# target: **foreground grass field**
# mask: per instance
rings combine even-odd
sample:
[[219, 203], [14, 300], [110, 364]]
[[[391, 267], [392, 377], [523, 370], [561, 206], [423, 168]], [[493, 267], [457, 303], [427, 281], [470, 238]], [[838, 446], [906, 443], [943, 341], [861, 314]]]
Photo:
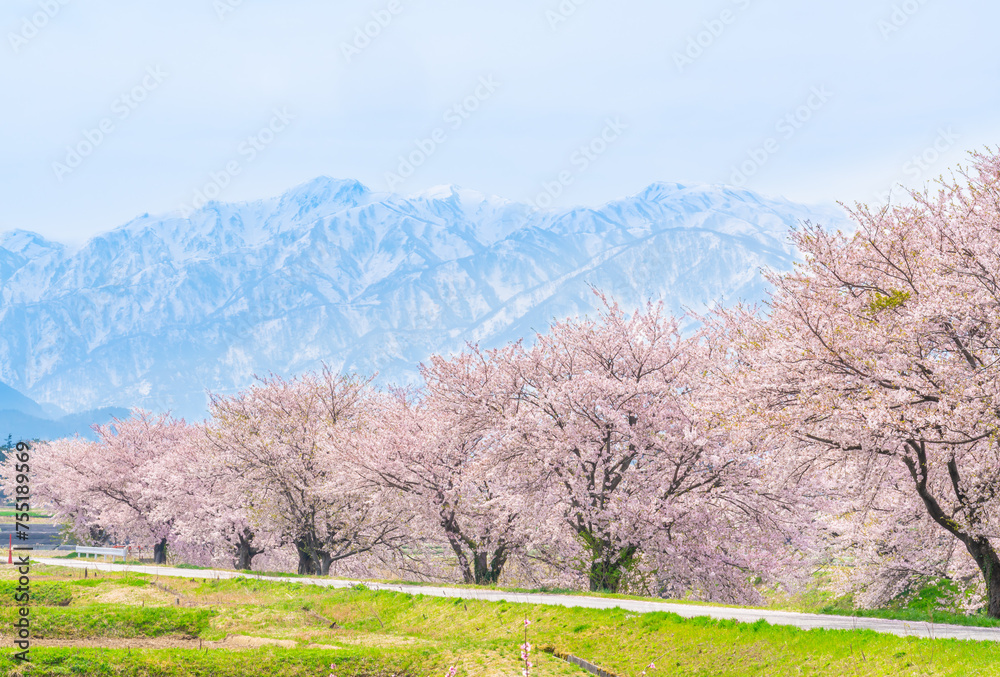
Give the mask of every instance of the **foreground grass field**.
[[[450, 666], [457, 666], [459, 675], [519, 675], [521, 670], [520, 651], [526, 617], [535, 675], [586, 675], [583, 671], [542, 650], [577, 655], [624, 677], [633, 677], [652, 661], [656, 666], [649, 675], [1000, 675], [1000, 644], [903, 638], [866, 631], [807, 631], [766, 625], [682, 618], [666, 613], [644, 614], [412, 596], [364, 589], [333, 590], [244, 579], [223, 581], [179, 579], [154, 580], [151, 576], [105, 574], [81, 580], [78, 570], [38, 566], [32, 584], [38, 593], [31, 666], [13, 663], [9, 649], [0, 660], [1, 675], [122, 675], [133, 676], [214, 675], [417, 676], [444, 675]], [[14, 609], [0, 608], [0, 623], [9, 628]], [[8, 595], [10, 583], [0, 583], [0, 594]]]

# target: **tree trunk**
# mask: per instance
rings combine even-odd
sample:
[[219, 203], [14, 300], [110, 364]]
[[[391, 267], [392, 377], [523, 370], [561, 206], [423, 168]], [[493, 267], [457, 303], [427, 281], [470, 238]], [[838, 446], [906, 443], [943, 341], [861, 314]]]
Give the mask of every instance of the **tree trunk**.
[[299, 557], [298, 572], [301, 575], [328, 575], [329, 569], [332, 562], [333, 558], [328, 552], [314, 545], [308, 539], [301, 539], [295, 542]]
[[253, 557], [263, 552], [263, 548], [257, 548], [253, 547], [252, 542], [254, 537], [253, 532], [245, 528], [239, 537], [239, 541], [236, 547], [236, 570], [251, 570]]
[[313, 568], [313, 560], [311, 552], [303, 541], [297, 541], [295, 543], [299, 559], [297, 573], [300, 575], [310, 575], [314, 573]]
[[620, 588], [623, 576], [633, 562], [637, 550], [636, 546], [628, 546], [618, 552], [617, 557], [612, 558], [611, 554], [606, 551], [593, 553], [596, 557], [592, 562], [589, 574], [590, 590], [596, 592], [606, 592], [617, 593]]
[[987, 616], [991, 618], [1000, 619], [1000, 558], [995, 550], [986, 538], [980, 538], [966, 542], [967, 548], [981, 570], [986, 585], [987, 601]]
[[166, 564], [166, 550], [167, 540], [164, 538], [154, 545], [153, 562], [155, 564]]
[[440, 523], [457, 558], [459, 567], [463, 576], [463, 582], [467, 584], [486, 585], [495, 585], [498, 581], [509, 554], [506, 544], [501, 541], [491, 558], [489, 550], [482, 550], [480, 545], [463, 534], [454, 513], [443, 510], [440, 513]]
[[463, 582], [466, 584], [472, 584], [476, 583], [473, 567], [470, 567], [468, 556], [465, 551], [465, 541], [459, 529], [453, 512], [447, 512], [442, 510], [440, 514], [441, 519], [440, 523], [457, 558], [459, 566], [463, 576]]
[[491, 559], [488, 552], [476, 552], [474, 558], [474, 580], [475, 584], [488, 586], [497, 584], [499, 580], [504, 565], [508, 557], [506, 547], [501, 545], [494, 552]]
[[604, 560], [596, 560], [592, 562], [589, 573], [589, 590], [595, 592], [606, 592], [617, 593], [620, 585], [620, 574], [612, 564]]
[[[984, 537], [972, 537], [946, 514], [935, 497], [931, 495], [927, 488], [928, 466], [925, 442], [917, 440], [908, 440], [907, 444], [914, 453], [915, 458], [903, 457], [902, 460], [907, 467], [914, 481], [917, 492], [924, 503], [928, 513], [935, 522], [962, 542], [977, 564], [983, 576], [987, 593], [987, 617], [1000, 619], [1000, 558], [988, 539]], [[953, 457], [947, 464], [949, 473], [956, 496], [962, 505], [968, 510], [968, 503], [961, 487], [959, 472], [956, 461]], [[974, 511], [969, 511], [973, 522], [979, 522], [978, 517]]]
[[101, 527], [97, 526], [89, 526], [89, 533], [90, 539], [94, 546], [104, 546], [109, 542], [110, 538], [109, 534]]

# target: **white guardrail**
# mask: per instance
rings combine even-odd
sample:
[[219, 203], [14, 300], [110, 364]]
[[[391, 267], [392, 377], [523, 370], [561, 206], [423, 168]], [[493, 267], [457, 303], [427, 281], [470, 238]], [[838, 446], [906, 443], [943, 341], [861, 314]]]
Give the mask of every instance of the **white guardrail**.
[[95, 559], [99, 556], [103, 555], [106, 562], [108, 557], [111, 557], [113, 562], [115, 557], [121, 557], [125, 562], [126, 555], [130, 549], [124, 546], [120, 547], [108, 547], [106, 548], [98, 547], [76, 546], [76, 553], [79, 555], [93, 555]]

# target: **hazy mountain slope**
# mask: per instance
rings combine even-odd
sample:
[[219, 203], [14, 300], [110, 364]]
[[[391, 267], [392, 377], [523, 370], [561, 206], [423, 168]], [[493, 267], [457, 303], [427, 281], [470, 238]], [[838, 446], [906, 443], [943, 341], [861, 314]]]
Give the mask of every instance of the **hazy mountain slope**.
[[278, 198], [242, 204], [211, 203], [188, 218], [144, 216], [72, 250], [21, 230], [0, 236], [0, 379], [29, 395], [71, 411], [106, 406], [142, 406], [196, 417], [205, 411], [205, 391], [231, 391], [250, 382], [252, 373], [296, 373], [325, 361], [343, 369], [380, 370], [385, 379], [413, 379], [417, 364], [432, 352], [458, 349], [468, 340], [494, 345], [544, 329], [552, 318], [594, 311], [593, 286], [607, 291], [628, 306], [662, 298], [673, 311], [709, 304], [716, 300], [760, 299], [765, 291], [759, 268], [789, 269], [794, 256], [785, 236], [803, 218], [841, 227], [847, 222], [838, 208], [810, 208], [725, 187], [654, 184], [640, 194], [593, 209], [542, 212], [492, 196], [446, 187], [409, 197], [372, 193], [359, 183], [322, 178], [296, 188]]
[[53, 439], [77, 435], [90, 439], [97, 439], [91, 427], [95, 424], [107, 424], [115, 417], [121, 418], [128, 415], [128, 410], [123, 408], [107, 408], [66, 415], [65, 413], [53, 415], [42, 405], [0, 382], [0, 444], [6, 444], [9, 435], [13, 442], [24, 440], [41, 439]]

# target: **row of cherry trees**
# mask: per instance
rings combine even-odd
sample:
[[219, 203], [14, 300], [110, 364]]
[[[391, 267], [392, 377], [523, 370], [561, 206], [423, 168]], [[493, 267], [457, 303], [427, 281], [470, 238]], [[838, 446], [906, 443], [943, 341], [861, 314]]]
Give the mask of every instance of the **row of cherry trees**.
[[576, 579], [594, 591], [652, 581], [660, 594], [752, 601], [759, 582], [788, 583], [824, 563], [850, 571], [874, 604], [929, 576], [978, 577], [992, 617], [1000, 617], [1000, 559], [997, 552], [1000, 396], [1000, 156], [975, 153], [971, 169], [902, 206], [854, 213], [859, 229], [849, 236], [806, 224], [793, 235], [805, 261], [793, 273], [771, 276], [774, 290], [765, 309], [735, 307], [698, 318], [699, 329], [682, 335], [677, 321], [653, 304], [629, 315], [610, 300], [599, 318], [559, 322], [529, 343], [429, 359], [420, 389], [376, 389], [370, 380], [325, 370], [288, 380], [270, 376], [238, 395], [213, 398], [209, 419], [197, 425], [141, 413], [99, 430], [99, 443], [63, 439], [35, 452], [34, 489], [85, 538], [150, 544], [161, 561], [166, 549], [249, 568], [259, 553], [295, 548], [300, 572], [326, 574], [334, 562], [365, 560], [404, 574], [427, 574], [431, 562], [448, 560], [465, 582], [495, 583], [513, 566]]
[[657, 591], [678, 595], [694, 590], [713, 599], [753, 598], [750, 574], [773, 572], [798, 535], [795, 496], [775, 458], [733, 435], [731, 421], [738, 403], [720, 381], [721, 338], [705, 330], [683, 338], [675, 320], [653, 305], [629, 316], [609, 301], [601, 318], [559, 322], [532, 344], [432, 358], [423, 370], [422, 389], [376, 389], [370, 381], [325, 370], [288, 380], [273, 376], [236, 395], [213, 397], [209, 419], [197, 425], [141, 412], [98, 430], [100, 441], [62, 440], [35, 450], [34, 493], [72, 523], [78, 538], [151, 545], [156, 561], [164, 561], [167, 550], [250, 569], [255, 557], [270, 550], [295, 548], [300, 573], [327, 574], [333, 563], [362, 555], [402, 572], [420, 572], [432, 560], [452, 560], [464, 582], [497, 583], [511, 562], [538, 571], [571, 572], [591, 589], [620, 590], [625, 577], [651, 576]]

